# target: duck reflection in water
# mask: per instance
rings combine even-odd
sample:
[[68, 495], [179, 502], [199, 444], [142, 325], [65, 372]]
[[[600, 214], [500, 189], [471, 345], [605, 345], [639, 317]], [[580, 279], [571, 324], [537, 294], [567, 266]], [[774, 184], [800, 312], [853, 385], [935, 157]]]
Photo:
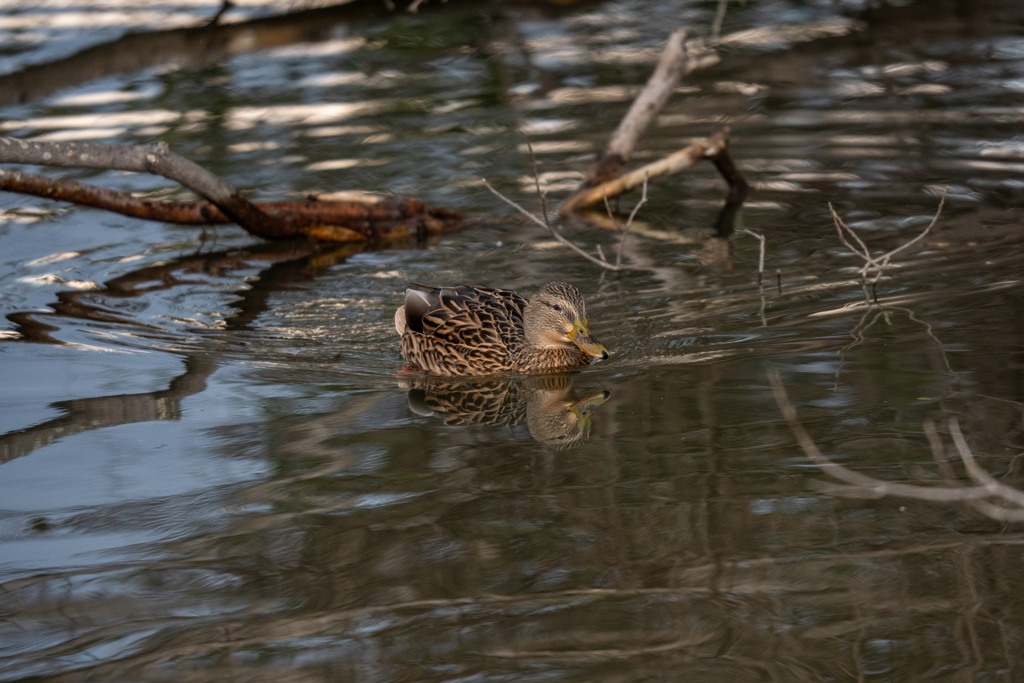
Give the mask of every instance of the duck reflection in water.
[[605, 390], [581, 399], [572, 387], [572, 375], [553, 375], [516, 378], [493, 378], [473, 380], [459, 380], [451, 378], [424, 377], [413, 379], [408, 396], [410, 410], [422, 416], [444, 416], [445, 425], [479, 425], [515, 427], [525, 422], [533, 439], [547, 446], [561, 450], [582, 446], [590, 436], [592, 412], [609, 398], [610, 392]]

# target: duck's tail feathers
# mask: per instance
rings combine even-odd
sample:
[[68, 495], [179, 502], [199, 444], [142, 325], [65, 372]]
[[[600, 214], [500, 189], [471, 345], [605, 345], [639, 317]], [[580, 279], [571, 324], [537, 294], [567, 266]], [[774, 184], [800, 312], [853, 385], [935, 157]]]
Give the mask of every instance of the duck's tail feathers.
[[[432, 309], [436, 308], [439, 302], [437, 291], [421, 291], [411, 287], [406, 290], [405, 305], [399, 310], [403, 312], [403, 333], [406, 328], [417, 332], [424, 333], [423, 319]], [[397, 326], [397, 313], [396, 315], [396, 328]]]

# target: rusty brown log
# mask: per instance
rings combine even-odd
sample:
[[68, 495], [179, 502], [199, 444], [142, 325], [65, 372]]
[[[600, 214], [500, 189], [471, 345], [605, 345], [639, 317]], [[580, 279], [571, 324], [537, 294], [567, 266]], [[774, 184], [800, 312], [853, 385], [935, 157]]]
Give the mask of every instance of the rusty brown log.
[[[251, 234], [268, 239], [290, 239], [310, 237], [324, 241], [343, 242], [357, 240], [387, 241], [420, 234], [437, 234], [457, 229], [461, 224], [461, 215], [448, 210], [426, 206], [418, 200], [409, 198], [387, 198], [377, 202], [331, 201], [314, 200], [298, 201], [252, 202], [252, 207], [272, 220], [278, 227], [270, 232], [255, 232], [246, 228]], [[8, 169], [0, 169], [0, 189], [107, 210], [140, 219], [187, 225], [212, 225], [236, 222], [208, 200], [181, 202], [153, 200], [86, 184]]]
[[106, 209], [134, 217], [186, 224], [236, 223], [254, 236], [274, 240], [308, 237], [324, 241], [388, 240], [420, 234], [442, 232], [457, 227], [460, 219], [458, 213], [426, 207], [415, 199], [387, 199], [377, 203], [308, 201], [304, 202], [250, 202], [222, 179], [196, 164], [174, 153], [162, 141], [141, 147], [91, 143], [53, 143], [0, 137], [0, 162], [65, 167], [144, 172], [163, 176], [176, 181], [203, 197], [207, 201], [191, 202], [160, 202], [65, 180], [59, 180], [11, 170], [0, 170], [0, 188]]
[[141, 146], [114, 145], [101, 143], [60, 143], [0, 137], [0, 162], [61, 167], [132, 171], [159, 175], [176, 181], [213, 203], [227, 216], [251, 234], [267, 239], [281, 239], [291, 237], [291, 229], [283, 220], [265, 214], [255, 207], [224, 180], [197, 164], [172, 152], [164, 141], [160, 141]]

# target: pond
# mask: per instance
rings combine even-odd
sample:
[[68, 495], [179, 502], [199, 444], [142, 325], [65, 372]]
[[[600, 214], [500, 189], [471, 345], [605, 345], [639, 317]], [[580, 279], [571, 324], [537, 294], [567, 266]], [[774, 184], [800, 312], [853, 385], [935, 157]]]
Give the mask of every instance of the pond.
[[[1024, 488], [1024, 134], [1024, 6], [1014, 0], [874, 4], [755, 0], [727, 5], [717, 66], [688, 75], [637, 151], [633, 165], [655, 160], [729, 124], [732, 157], [756, 190], [722, 232], [725, 185], [708, 162], [655, 182], [621, 248], [626, 272], [608, 272], [573, 254], [485, 190], [482, 178], [531, 210], [539, 207], [523, 130], [536, 150], [540, 181], [553, 202], [570, 195], [647, 78], [671, 29], [707, 40], [718, 2], [624, 0], [561, 6], [427, 2], [419, 13], [315, 14], [315, 28], [275, 38], [258, 30], [209, 61], [169, 57], [74, 84], [0, 110], [0, 129], [12, 137], [142, 144], [159, 139], [259, 199], [299, 198], [307, 191], [408, 195], [470, 216], [460, 233], [385, 247], [260, 242], [234, 226], [199, 228], [148, 222], [26, 196], [0, 193], [0, 643], [0, 680], [707, 681], [738, 680], [1020, 680], [1024, 666], [1024, 528], [1018, 501]], [[443, 381], [403, 372], [393, 317], [407, 283], [478, 284], [531, 292], [549, 280], [568, 280], [584, 293], [592, 332], [613, 355], [570, 375]], [[35, 27], [29, 5], [0, 10], [12, 47], [0, 57], [0, 72], [70, 56], [64, 35]], [[155, 198], [188, 196], [164, 178], [116, 172], [32, 169]], [[928, 234], [895, 255], [874, 287], [832, 220], [830, 204], [877, 258], [924, 233], [945, 199]], [[564, 235], [589, 252], [615, 253], [621, 234], [577, 217], [558, 224]], [[788, 422], [772, 390], [776, 375], [797, 412]], [[611, 206], [626, 215], [640, 197], [634, 191]], [[765, 236], [765, 273], [759, 284], [760, 242], [743, 229]], [[823, 454], [800, 446], [801, 428]], [[74, 51], [91, 43], [78, 28]]]

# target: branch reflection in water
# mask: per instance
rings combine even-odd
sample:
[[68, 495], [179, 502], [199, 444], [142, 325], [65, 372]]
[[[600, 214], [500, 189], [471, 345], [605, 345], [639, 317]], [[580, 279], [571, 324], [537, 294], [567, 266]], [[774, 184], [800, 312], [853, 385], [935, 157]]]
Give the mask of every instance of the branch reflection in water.
[[324, 275], [332, 267], [372, 246], [362, 243], [342, 244], [326, 249], [305, 240], [258, 244], [242, 249], [230, 249], [213, 253], [198, 253], [146, 265], [100, 283], [95, 291], [65, 290], [57, 292], [56, 299], [44, 311], [20, 311], [6, 316], [15, 326], [16, 335], [6, 341], [56, 345], [67, 344], [59, 335], [63, 321], [89, 321], [123, 326], [151, 342], [159, 341], [165, 350], [178, 349], [185, 365], [182, 373], [171, 380], [167, 388], [148, 392], [124, 393], [51, 403], [61, 415], [23, 429], [0, 434], [0, 465], [27, 455], [40, 448], [81, 432], [149, 421], [178, 421], [181, 416], [181, 400], [206, 391], [208, 379], [221, 363], [217, 353], [209, 351], [187, 351], [189, 336], [179, 336], [155, 318], [145, 319], [122, 313], [114, 301], [139, 298], [149, 301], [154, 293], [200, 282], [205, 278], [228, 277], [257, 266], [262, 270], [232, 293], [236, 295], [222, 321], [227, 332], [250, 329], [254, 319], [267, 310], [273, 294]]
[[573, 375], [555, 375], [520, 377], [502, 377], [466, 380], [423, 376], [407, 380], [409, 408], [415, 413], [424, 416], [444, 416], [445, 424], [501, 426], [513, 428], [525, 423], [531, 437], [541, 444], [559, 450], [580, 447], [590, 438], [592, 413], [610, 397], [610, 391], [604, 390], [581, 399], [573, 388]]

